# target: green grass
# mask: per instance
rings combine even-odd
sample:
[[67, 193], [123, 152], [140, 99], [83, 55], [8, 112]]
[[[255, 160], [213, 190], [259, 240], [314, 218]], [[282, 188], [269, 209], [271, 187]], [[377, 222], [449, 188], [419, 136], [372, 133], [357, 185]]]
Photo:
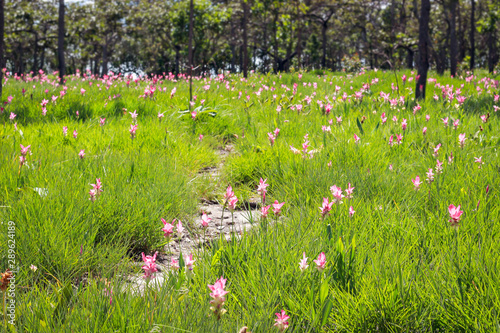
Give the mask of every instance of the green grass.
[[[471, 82], [432, 75], [443, 86], [460, 87], [467, 99], [462, 106], [443, 101], [441, 89], [430, 83], [421, 109], [414, 115], [413, 82], [402, 85], [401, 76], [411, 72], [394, 72], [371, 72], [347, 78], [341, 72], [322, 77], [305, 72], [300, 80], [297, 73], [278, 76], [226, 77], [227, 82], [195, 80], [193, 86], [197, 101], [206, 100], [195, 121], [187, 114], [188, 84], [161, 80], [153, 97], [139, 98], [151, 81], [143, 80], [129, 85], [116, 77], [107, 91], [105, 82], [93, 79], [92, 86], [74, 77], [68, 78], [66, 96], [48, 104], [46, 117], [41, 115], [41, 100], [58, 94], [62, 87], [10, 79], [4, 89], [5, 96], [15, 97], [0, 116], [0, 221], [0, 271], [8, 268], [8, 220], [16, 224], [16, 331], [43, 332], [236, 332], [245, 325], [253, 332], [272, 332], [276, 312], [284, 309], [290, 317], [288, 332], [500, 332], [500, 254], [499, 250], [500, 120], [493, 107], [498, 87], [484, 85], [484, 72]], [[240, 200], [254, 195], [261, 176], [269, 182], [267, 203], [284, 202], [282, 218], [268, 225], [255, 216], [255, 227], [238, 241], [215, 241], [212, 247], [195, 250], [194, 276], [188, 277], [184, 271], [168, 273], [160, 289], [152, 285], [142, 294], [130, 290], [125, 276], [142, 273], [136, 264], [141, 252], [163, 251], [162, 219], [181, 218], [189, 232], [197, 232], [197, 203], [203, 198], [221, 199], [226, 186], [231, 184]], [[219, 322], [210, 312], [208, 285], [223, 275], [227, 280], [226, 313]], [[323, 197], [333, 198], [329, 189], [333, 184], [345, 189], [348, 183], [355, 187], [353, 198], [333, 207], [331, 214], [322, 220], [320, 209]], [[363, 93], [363, 100], [333, 101], [331, 115], [324, 115], [316, 101], [334, 98], [335, 86], [350, 95], [375, 78], [380, 80]], [[219, 147], [232, 144], [235, 152], [224, 159], [219, 186], [200, 173], [203, 168], [220, 165]], [[430, 184], [425, 181], [427, 169], [437, 167], [433, 149], [441, 144], [437, 159], [443, 162], [443, 172]], [[319, 149], [310, 159], [292, 153], [290, 145], [300, 150], [306, 133], [312, 149]], [[460, 205], [463, 212], [458, 229], [449, 224], [448, 205]], [[392, 108], [381, 100], [380, 91], [406, 97], [404, 103]], [[102, 180], [104, 191], [94, 203], [89, 200], [89, 189], [98, 177]], [[137, 135], [132, 141], [129, 132], [132, 110], [139, 113]], [[25, 166], [19, 167], [20, 144], [32, 146]], [[320, 274], [312, 261], [325, 251], [327, 268]], [[277, 127], [281, 131], [272, 147], [266, 135]], [[304, 251], [310, 267], [302, 273], [298, 265]], [[390, 135], [403, 134], [402, 144], [388, 145]], [[411, 180], [418, 174], [424, 184], [416, 192]], [[466, 147], [460, 148], [457, 136], [466, 133]], [[297, 103], [305, 105], [301, 113], [288, 108]], [[321, 130], [333, 118], [330, 134]], [[15, 112], [18, 131], [8, 116]], [[474, 160], [481, 156], [484, 162], [480, 170]], [[408, 119], [408, 127], [403, 133], [401, 119]], [[68, 137], [63, 137], [62, 126], [68, 126]], [[309, 105], [303, 99], [317, 93]], [[391, 83], [400, 87], [399, 93], [392, 91]], [[461, 119], [456, 131], [450, 123]], [[85, 159], [77, 157], [80, 150], [85, 149]], [[383, 111], [388, 118], [385, 124], [380, 121]], [[440, 118], [451, 118], [446, 128]], [[293, 83], [298, 83], [297, 93], [292, 95]], [[356, 212], [351, 218], [348, 213], [350, 205]], [[113, 289], [112, 304], [106, 290]], [[101, 128], [98, 117], [107, 117]], [[479, 116], [489, 114], [487, 124]], [[342, 125], [335, 124], [338, 116], [342, 116]], [[157, 112], [166, 112], [161, 122]], [[355, 144], [354, 133], [361, 139]]]

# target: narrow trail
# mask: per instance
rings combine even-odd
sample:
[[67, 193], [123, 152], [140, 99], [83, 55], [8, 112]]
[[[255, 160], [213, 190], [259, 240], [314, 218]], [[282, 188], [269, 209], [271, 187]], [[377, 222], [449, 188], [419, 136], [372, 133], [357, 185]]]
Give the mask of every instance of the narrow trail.
[[[242, 204], [242, 209], [236, 210], [232, 213], [219, 202], [214, 200], [201, 199], [198, 205], [198, 213], [193, 223], [184, 224], [185, 230], [181, 238], [175, 237], [165, 247], [162, 251], [158, 253], [156, 262], [158, 271], [155, 279], [151, 281], [154, 285], [161, 286], [164, 282], [170, 270], [170, 266], [172, 258], [178, 261], [181, 253], [184, 258], [191, 254], [197, 259], [197, 254], [210, 246], [211, 242], [219, 240], [221, 237], [229, 242], [232, 237], [240, 238], [243, 233], [248, 231], [255, 226], [260, 216], [260, 202], [251, 200]], [[234, 152], [234, 148], [231, 144], [217, 150], [220, 158], [220, 162], [218, 166], [214, 167], [208, 167], [200, 170], [199, 176], [203, 177], [213, 185], [218, 191], [221, 187], [220, 181], [221, 177], [221, 171], [228, 156]], [[131, 289], [140, 291], [144, 290], [146, 284], [141, 271], [141, 275], [133, 275], [128, 277], [127, 286]], [[201, 223], [201, 216], [205, 212], [211, 219], [207, 228], [202, 228]], [[143, 266], [142, 261], [134, 263], [138, 266]]]

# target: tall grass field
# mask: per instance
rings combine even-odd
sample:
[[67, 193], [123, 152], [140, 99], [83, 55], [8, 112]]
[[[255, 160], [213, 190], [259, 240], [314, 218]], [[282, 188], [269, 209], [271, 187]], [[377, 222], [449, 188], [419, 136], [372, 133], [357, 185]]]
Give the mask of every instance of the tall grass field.
[[[191, 103], [188, 76], [162, 75], [137, 78], [114, 74], [101, 78], [82, 73], [67, 77], [62, 85], [55, 76], [42, 73], [5, 77], [0, 122], [0, 262], [2, 302], [0, 332], [500, 332], [500, 97], [499, 76], [479, 71], [452, 78], [430, 74], [423, 100], [414, 100], [416, 72], [366, 71], [357, 73], [297, 72], [275, 75], [251, 74], [247, 79], [235, 74], [193, 77]], [[199, 205], [209, 202], [232, 214], [254, 208], [248, 231], [207, 237], [203, 220], [215, 227], [222, 217], [204, 214]], [[177, 254], [172, 247], [188, 239], [195, 245]], [[217, 178], [210, 176], [207, 170], [217, 170]]]

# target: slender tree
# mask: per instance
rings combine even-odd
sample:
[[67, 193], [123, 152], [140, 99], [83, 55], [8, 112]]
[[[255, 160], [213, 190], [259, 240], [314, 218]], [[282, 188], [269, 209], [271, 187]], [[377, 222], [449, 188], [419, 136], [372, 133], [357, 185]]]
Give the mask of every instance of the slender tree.
[[1, 100], [3, 84], [3, 78], [4, 58], [4, 18], [5, 20], [4, 14], [4, 10], [5, 0], [0, 0], [0, 100]]
[[248, 7], [247, 0], [242, 0], [243, 12], [243, 58], [244, 56], [243, 63], [243, 69], [244, 77], [246, 78], [248, 74], [247, 72], [248, 70], [248, 29], [247, 25], [248, 17]]
[[470, 57], [470, 70], [472, 71], [474, 70], [475, 54], [475, 32], [476, 28], [475, 23], [475, 0], [471, 0], [471, 6], [470, 27]]
[[65, 7], [64, 0], [59, 0], [59, 6], [58, 29], [58, 57], [59, 73], [60, 83], [63, 84], [65, 71], [64, 45], [65, 26], [64, 25], [65, 11]]
[[[193, 34], [193, 0], [190, 0], [189, 29], [189, 36], [188, 49], [189, 73], [190, 93], [190, 97], [189, 102], [193, 101], [192, 100], [192, 81], [193, 59], [193, 52], [192, 48]], [[191, 103], [189, 103], [189, 109], [191, 109]]]
[[456, 29], [456, 14], [457, 10], [458, 0], [451, 0], [450, 3], [450, 72], [451, 76], [456, 76], [457, 66], [458, 45]]
[[430, 0], [421, 0], [421, 11], [419, 19], [419, 51], [418, 74], [418, 79], [416, 85], [415, 95], [417, 99], [425, 99], [425, 90], [427, 78], [427, 74], [429, 66], [429, 22], [431, 5], [430, 4]]

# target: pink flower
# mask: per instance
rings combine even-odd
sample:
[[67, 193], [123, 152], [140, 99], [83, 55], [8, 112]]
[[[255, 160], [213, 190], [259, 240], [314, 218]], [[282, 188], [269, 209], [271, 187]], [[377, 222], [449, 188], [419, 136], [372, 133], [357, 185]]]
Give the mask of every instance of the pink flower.
[[401, 134], [397, 134], [397, 143], [400, 144], [401, 144], [403, 136]]
[[160, 120], [164, 117], [164, 113], [162, 113], [158, 112], [158, 119]]
[[352, 199], [353, 189], [354, 191], [355, 187], [351, 187], [351, 185], [352, 184], [348, 183], [348, 188], [345, 190], [346, 194], [346, 198], [348, 199]]
[[207, 228], [209, 225], [210, 220], [211, 222], [211, 218], [205, 213], [204, 212], [201, 219], [202, 227]]
[[422, 131], [423, 135], [425, 135], [427, 131], [427, 127], [424, 127]]
[[281, 209], [285, 203], [286, 202], [280, 203], [276, 200], [275, 201], [272, 205], [273, 207], [273, 213], [276, 215], [280, 215], [281, 211]]
[[134, 112], [129, 112], [129, 113], [134, 121], [136, 121], [138, 115], [135, 109]]
[[339, 125], [342, 123], [342, 116], [338, 116], [340, 117], [336, 117], [336, 120]]
[[86, 91], [85, 89], [81, 88], [80, 91], [81, 95], [84, 95]]
[[355, 134], [354, 135], [354, 139], [356, 144], [359, 142], [360, 138]]
[[142, 269], [144, 269], [144, 277], [147, 281], [148, 280], [155, 278], [155, 274], [157, 271], [156, 262], [155, 264], [157, 253], [156, 251], [154, 255], [155, 256], [145, 256], [144, 252], [143, 254], [142, 252], [142, 258], [144, 262], [144, 266], [142, 266]]
[[484, 164], [484, 161], [482, 161], [482, 156], [478, 157], [480, 158], [474, 157], [475, 159], [475, 163], [478, 163], [478, 168], [481, 169], [481, 165]]
[[300, 272], [304, 272], [309, 266], [307, 262], [308, 257], [307, 259], [305, 252], [303, 252], [303, 258], [304, 259], [300, 260], [299, 265], [299, 269], [302, 271]]
[[425, 118], [427, 122], [430, 120], [430, 115], [426, 115], [426, 117]]
[[80, 150], [79, 154], [78, 155], [80, 159], [84, 159], [85, 155], [85, 150]]
[[286, 314], [285, 310], [281, 310], [281, 313], [276, 313], [274, 314], [278, 317], [275, 320], [276, 323], [273, 325], [277, 327], [279, 331], [283, 332], [288, 328], [289, 324], [288, 319], [291, 318], [287, 315]]
[[433, 169], [431, 168], [429, 168], [427, 174], [426, 172], [427, 178], [428, 183], [430, 183], [435, 180], [434, 179]]
[[193, 271], [194, 267], [194, 262], [197, 261], [193, 259], [193, 255], [191, 253], [185, 260], [185, 264], [186, 270], [191, 271]]
[[174, 87], [171, 92], [170, 97], [171, 98], [173, 98], [176, 92], [176, 87]]
[[393, 144], [393, 140], [394, 136], [392, 134], [389, 139], [389, 144], [392, 148]]
[[441, 119], [444, 124], [445, 127], [448, 127], [449, 122], [449, 118], [447, 117], [445, 118], [443, 118]]
[[197, 115], [197, 113], [195, 110], [191, 112], [191, 115], [192, 119], [195, 119]]
[[322, 214], [322, 218], [326, 218], [324, 217], [329, 214], [334, 203], [334, 201], [330, 202], [329, 203], [329, 199], [324, 197], [323, 200], [322, 207], [319, 207], [320, 210]]
[[321, 272], [325, 269], [326, 261], [326, 257], [324, 252], [321, 252], [316, 260], [313, 261], [316, 263], [316, 269], [320, 272]]
[[105, 125], [106, 118], [100, 118], [99, 121], [101, 127]]
[[330, 187], [330, 190], [333, 196], [333, 202], [334, 202], [337, 204], [339, 204], [343, 202], [341, 201], [344, 196], [342, 193], [342, 189], [341, 188], [336, 186], [337, 185], [334, 185]]
[[414, 178], [416, 179], [411, 179], [415, 187], [415, 190], [419, 190], [420, 189], [420, 185], [422, 184], [420, 180], [420, 177], [418, 175]]
[[461, 133], [463, 134], [459, 134], [459, 143], [461, 148], [463, 148], [465, 145], [466, 136], [465, 133]]
[[267, 205], [269, 206], [262, 206], [261, 209], [262, 218], [266, 218], [268, 216], [269, 210], [271, 206], [272, 205]]
[[[176, 228], [177, 234], [179, 238], [182, 238], [182, 236], [184, 229], [182, 225], [182, 223], [179, 219], [178, 221], [178, 225], [177, 223]], [[174, 220], [175, 222], [175, 219]]]
[[21, 155], [20, 157], [19, 155], [20, 165], [21, 166], [23, 166], [26, 161], [26, 157]]
[[438, 156], [439, 150], [441, 146], [441, 144], [438, 144], [434, 149], [434, 151], [433, 156], [436, 157]]
[[228, 202], [228, 209], [232, 211], [234, 211], [236, 209], [236, 205], [238, 201], [238, 198], [235, 196], [234, 196], [230, 198]]
[[460, 210], [461, 205], [459, 205], [456, 207], [452, 204], [450, 204], [448, 208], [450, 216], [450, 220], [448, 221], [450, 222], [452, 226], [458, 226], [458, 224], [460, 220], [460, 218], [463, 213], [464, 212]]
[[11, 111], [9, 118], [11, 121], [15, 119], [16, 118], [16, 114], [15, 114], [12, 112]]
[[404, 117], [401, 124], [402, 126], [402, 130], [405, 131], [407, 127], [407, 119], [404, 119]]
[[444, 163], [442, 161], [441, 163], [438, 159], [437, 161], [437, 164], [435, 170], [436, 170], [436, 174], [441, 174], [443, 170], [442, 164]]
[[134, 139], [136, 135], [136, 131], [138, 127], [138, 125], [129, 125], [131, 126], [129, 130], [131, 137], [131, 139]]
[[25, 147], [21, 144], [20, 143], [21, 150], [21, 154], [22, 156], [26, 156], [29, 151], [30, 153], [30, 149], [31, 145], [29, 145]]
[[226, 194], [225, 192], [224, 199], [224, 200], [226, 204], [231, 198], [235, 196], [235, 195], [233, 191], [231, 186], [227, 186], [229, 187], [226, 190]]
[[177, 260], [173, 257], [172, 256], [170, 264], [170, 268], [176, 271], [180, 269], [179, 264], [178, 260]]
[[452, 164], [453, 162], [453, 153], [451, 152], [449, 157], [448, 158], [448, 164]]
[[488, 117], [485, 115], [481, 115], [480, 117], [483, 123], [486, 123], [488, 121]]
[[276, 138], [274, 134], [270, 132], [268, 133], [267, 133], [269, 141], [270, 141], [270, 145], [273, 146], [275, 142]]
[[173, 223], [175, 222], [175, 218], [172, 222], [172, 224], [168, 223], [165, 219], [161, 218], [162, 223], [163, 222], [164, 226], [161, 230], [164, 232], [164, 237], [168, 239], [173, 233], [173, 229], [174, 227]]
[[204, 135], [200, 134], [199, 137], [199, 138], [200, 143], [203, 139]]
[[74, 130], [73, 135], [74, 138], [77, 139], [77, 136], [78, 134], [76, 130]]
[[459, 124], [459, 121], [461, 120], [457, 119], [453, 122], [454, 129], [456, 130]]
[[262, 201], [264, 204], [265, 200], [265, 196], [267, 192], [266, 188], [270, 185], [266, 183], [267, 179], [263, 180], [264, 179], [260, 178], [259, 185], [257, 189], [257, 193], [262, 196]]
[[43, 108], [47, 105], [49, 101], [45, 99], [43, 99], [41, 105]]
[[353, 216], [355, 212], [352, 205], [351, 207], [350, 205], [349, 212], [349, 216], [352, 217]]
[[226, 280], [222, 277], [216, 281], [213, 285], [207, 285], [211, 292], [210, 297], [214, 298], [210, 302], [212, 305], [211, 309], [214, 313], [218, 320], [220, 320], [220, 316], [224, 314], [226, 310], [222, 308], [224, 304], [225, 300], [225, 295], [230, 292], [225, 290]]

